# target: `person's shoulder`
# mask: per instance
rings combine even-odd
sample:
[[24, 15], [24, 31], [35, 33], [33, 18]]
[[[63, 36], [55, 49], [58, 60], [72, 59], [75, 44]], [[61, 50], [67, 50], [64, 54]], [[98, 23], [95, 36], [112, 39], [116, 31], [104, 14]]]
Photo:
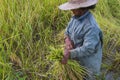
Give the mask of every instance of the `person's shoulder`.
[[88, 24], [84, 26], [84, 31], [86, 32], [90, 31], [99, 32], [101, 31], [97, 23], [93, 23], [89, 22]]
[[88, 28], [92, 28], [90, 29], [94, 28], [92, 29], [98, 29], [99, 30], [100, 29], [98, 23], [97, 23], [95, 18], [92, 14], [91, 12], [90, 16], [87, 17], [87, 21], [88, 25], [87, 24]]

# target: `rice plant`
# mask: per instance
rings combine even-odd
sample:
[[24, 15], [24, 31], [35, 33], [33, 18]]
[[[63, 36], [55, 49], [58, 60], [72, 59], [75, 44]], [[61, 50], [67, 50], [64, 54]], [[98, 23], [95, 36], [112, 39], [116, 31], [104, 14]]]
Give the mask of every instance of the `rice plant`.
[[[71, 75], [70, 79], [76, 79], [74, 74], [70, 72], [72, 72], [71, 68], [69, 64], [73, 62], [70, 60], [66, 66], [63, 66], [59, 61], [62, 56], [60, 57], [58, 56], [58, 60], [52, 62], [46, 59], [46, 55], [50, 54], [49, 50], [49, 46], [55, 46], [55, 47], [59, 45], [64, 44], [63, 38], [64, 34], [64, 30], [71, 16], [71, 12], [69, 11], [62, 11], [58, 9], [58, 5], [59, 5], [67, 1], [68, 0], [0, 0], [0, 79], [3, 80], [46, 80], [50, 79], [50, 77], [54, 79], [59, 78], [65, 79], [67, 77], [66, 76], [70, 76]], [[110, 70], [119, 71], [119, 67], [120, 59], [119, 61], [120, 55], [119, 57], [120, 51], [120, 9], [120, 1], [118, 0], [99, 0], [95, 10], [91, 11], [94, 15], [104, 34], [103, 58], [103, 65], [107, 65], [102, 67], [106, 69], [104, 70], [103, 74]], [[55, 67], [51, 67], [53, 64], [56, 65], [56, 68], [59, 68], [59, 70], [64, 69], [71, 73], [70, 75], [65, 74], [61, 74], [65, 76], [66, 77], [61, 76], [54, 77], [55, 74], [50, 74], [52, 73], [49, 68], [54, 69], [55, 69], [55, 73], [57, 73], [57, 71]], [[78, 64], [73, 65], [71, 64], [73, 66], [78, 67]], [[67, 66], [70, 70], [70, 71], [64, 67], [66, 67]], [[118, 74], [118, 72], [115, 73]], [[60, 52], [55, 52], [58, 53]], [[107, 63], [110, 62], [109, 64]]]
[[65, 65], [61, 64], [61, 61], [63, 57], [63, 49], [62, 48], [58, 48], [50, 47], [50, 52], [48, 56], [47, 57], [48, 61], [51, 61], [51, 65], [48, 70], [47, 74], [49, 75], [50, 79], [51, 80], [55, 80], [53, 79], [57, 80], [55, 79], [60, 80], [84, 80], [82, 79], [86, 77], [84, 76], [88, 76], [88, 72], [87, 69], [86, 69], [82, 66], [76, 61], [72, 60], [68, 60], [67, 64]]

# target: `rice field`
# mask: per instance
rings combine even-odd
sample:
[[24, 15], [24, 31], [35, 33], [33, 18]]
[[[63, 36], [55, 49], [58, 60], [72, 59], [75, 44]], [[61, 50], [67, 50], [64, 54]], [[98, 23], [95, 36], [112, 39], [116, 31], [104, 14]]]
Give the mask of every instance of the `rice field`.
[[[48, 73], [50, 71], [51, 67], [56, 61], [52, 61], [47, 58], [48, 55], [50, 55], [50, 49], [49, 51], [50, 46], [54, 47], [58, 52], [55, 53], [59, 53], [59, 49], [57, 48], [64, 44], [63, 38], [64, 36], [64, 31], [71, 16], [72, 15], [70, 11], [62, 11], [58, 9], [58, 5], [59, 5], [67, 1], [68, 0], [0, 0], [0, 80], [58, 80], [58, 77], [54, 77], [54, 73], [60, 73], [54, 68], [52, 72]], [[95, 10], [91, 11], [94, 15], [97, 21], [103, 32], [104, 36], [103, 57], [102, 72], [100, 78], [98, 76], [98, 80], [105, 80], [105, 76], [110, 72], [114, 73], [113, 77], [114, 79], [115, 80], [119, 77], [120, 73], [120, 9], [120, 0], [99, 0], [99, 2], [97, 5]], [[69, 79], [67, 80], [79, 80], [73, 77]], [[55, 64], [60, 65], [60, 62]], [[56, 69], [61, 69], [61, 66]], [[68, 73], [66, 73], [62, 75], [64, 76]]]

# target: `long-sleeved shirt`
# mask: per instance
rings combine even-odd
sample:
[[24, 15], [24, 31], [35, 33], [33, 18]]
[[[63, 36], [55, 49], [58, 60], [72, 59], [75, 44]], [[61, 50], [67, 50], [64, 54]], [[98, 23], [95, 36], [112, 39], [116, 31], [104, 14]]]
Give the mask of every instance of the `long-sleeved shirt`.
[[80, 63], [82, 65], [89, 69], [93, 74], [99, 74], [102, 60], [102, 32], [99, 27], [92, 14], [90, 13], [92, 12], [87, 11], [85, 14], [79, 17], [73, 16], [70, 21], [65, 31], [65, 35], [68, 35], [72, 41], [73, 41], [74, 45], [75, 48], [71, 50], [70, 51], [70, 55], [71, 59], [77, 59]]

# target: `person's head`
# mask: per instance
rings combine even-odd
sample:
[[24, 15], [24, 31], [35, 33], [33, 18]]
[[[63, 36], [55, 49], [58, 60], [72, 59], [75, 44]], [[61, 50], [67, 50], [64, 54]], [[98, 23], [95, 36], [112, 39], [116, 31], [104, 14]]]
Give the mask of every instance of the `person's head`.
[[69, 1], [59, 6], [60, 9], [63, 10], [71, 10], [72, 11], [74, 15], [81, 15], [90, 9], [94, 9], [96, 4], [97, 4], [98, 0], [69, 0]]
[[70, 10], [72, 11], [74, 15], [79, 16], [81, 16], [82, 15], [90, 9], [94, 9], [96, 5], [93, 5], [91, 6], [83, 8], [73, 9]]

